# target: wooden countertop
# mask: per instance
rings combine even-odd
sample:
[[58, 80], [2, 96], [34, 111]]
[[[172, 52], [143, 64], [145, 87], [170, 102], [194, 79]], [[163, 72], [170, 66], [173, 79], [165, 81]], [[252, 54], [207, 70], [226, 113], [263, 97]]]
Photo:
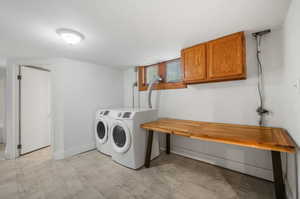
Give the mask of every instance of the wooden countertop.
[[296, 145], [285, 130], [281, 128], [263, 127], [246, 125], [228, 124], [208, 122], [193, 121], [187, 120], [182, 120], [166, 118], [163, 118], [156, 121], [151, 122], [142, 124], [141, 128], [154, 131], [172, 134], [203, 140], [223, 143], [236, 145], [268, 150], [286, 152], [294, 153], [296, 149]]

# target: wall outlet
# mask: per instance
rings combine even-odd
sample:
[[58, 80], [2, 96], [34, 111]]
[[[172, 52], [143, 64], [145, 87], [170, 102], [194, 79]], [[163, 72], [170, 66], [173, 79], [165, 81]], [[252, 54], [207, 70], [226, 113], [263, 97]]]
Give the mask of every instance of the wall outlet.
[[296, 88], [298, 93], [300, 93], [300, 78], [296, 80], [293, 86]]

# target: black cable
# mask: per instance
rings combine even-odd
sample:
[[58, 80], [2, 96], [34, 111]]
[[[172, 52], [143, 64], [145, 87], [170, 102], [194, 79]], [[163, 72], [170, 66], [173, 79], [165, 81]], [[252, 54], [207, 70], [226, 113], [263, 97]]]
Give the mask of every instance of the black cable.
[[262, 83], [263, 79], [262, 74], [263, 76], [262, 63], [260, 57], [261, 50], [260, 48], [261, 40], [261, 36], [258, 35], [254, 38], [256, 38], [257, 50], [256, 56], [257, 58], [258, 66], [257, 64], [258, 70], [258, 82], [257, 87], [259, 95], [259, 98], [260, 104], [257, 110], [258, 113], [260, 117], [259, 124], [261, 127], [263, 124], [263, 110], [264, 112], [263, 103], [263, 94]]
[[263, 97], [261, 83], [262, 79], [261, 75], [262, 77], [262, 67], [260, 58], [259, 54], [260, 56], [260, 52], [258, 50], [257, 52], [258, 68], [258, 83], [257, 88], [259, 93], [260, 103], [260, 107], [264, 106], [263, 105]]

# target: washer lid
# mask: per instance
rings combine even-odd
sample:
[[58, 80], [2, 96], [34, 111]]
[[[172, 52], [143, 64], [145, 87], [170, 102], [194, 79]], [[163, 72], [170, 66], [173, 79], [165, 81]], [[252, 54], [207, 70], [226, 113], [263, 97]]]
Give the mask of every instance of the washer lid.
[[107, 142], [108, 138], [108, 134], [109, 128], [108, 123], [105, 119], [101, 118], [97, 120], [96, 119], [95, 130], [96, 138], [101, 144], [105, 144]]
[[112, 126], [111, 131], [111, 142], [115, 151], [119, 153], [124, 153], [129, 149], [131, 142], [131, 138], [129, 130], [124, 122], [120, 121], [116, 121]]

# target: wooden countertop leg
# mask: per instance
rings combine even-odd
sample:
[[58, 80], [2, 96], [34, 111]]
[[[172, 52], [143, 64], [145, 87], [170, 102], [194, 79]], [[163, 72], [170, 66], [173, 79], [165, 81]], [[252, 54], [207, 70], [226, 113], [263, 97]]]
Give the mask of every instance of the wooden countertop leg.
[[284, 184], [282, 171], [282, 167], [281, 156], [280, 152], [276, 151], [271, 151], [272, 156], [273, 172], [274, 181], [275, 189], [276, 199], [286, 199], [285, 185]]
[[168, 132], [166, 135], [166, 154], [170, 154], [170, 135]]
[[148, 139], [147, 148], [145, 160], [145, 167], [148, 168], [150, 167], [151, 156], [152, 150], [153, 134], [153, 130], [148, 130]]

